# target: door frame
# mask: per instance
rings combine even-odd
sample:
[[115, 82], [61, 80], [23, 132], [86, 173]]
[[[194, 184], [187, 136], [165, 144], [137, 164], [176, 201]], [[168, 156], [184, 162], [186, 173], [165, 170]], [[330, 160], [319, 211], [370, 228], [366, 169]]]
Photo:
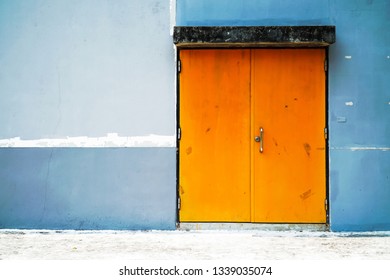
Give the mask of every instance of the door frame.
[[[180, 122], [180, 74], [182, 65], [180, 59], [180, 53], [181, 49], [177, 50], [176, 62], [177, 60], [176, 67], [176, 126], [177, 132], [176, 145], [177, 149], [176, 160], [176, 196], [176, 221], [178, 228], [180, 225], [180, 208], [181, 204], [180, 197], [180, 150], [181, 149], [180, 144], [181, 133]], [[325, 49], [325, 59], [324, 63], [325, 71], [325, 84], [324, 88], [325, 90], [324, 94], [325, 102], [325, 126], [328, 132], [325, 141], [325, 191], [326, 195], [324, 203], [325, 210], [326, 216], [326, 221], [325, 225], [328, 226], [330, 221], [329, 212], [330, 207], [329, 206], [329, 137], [328, 110], [329, 112], [328, 103], [328, 59], [329, 51], [328, 47], [314, 47], [316, 49]], [[286, 47], [288, 48], [265, 48], [268, 49], [298, 49], [296, 48]], [[185, 50], [194, 50], [200, 48], [185, 48]], [[224, 48], [201, 48], [204, 49], [226, 49]], [[245, 47], [242, 49], [255, 49], [250, 47]], [[259, 224], [268, 224], [266, 223], [256, 223]], [[247, 224], [256, 224], [251, 222]], [[308, 49], [306, 48], [297, 48], [300, 49]], [[312, 47], [309, 49], [314, 49]]]
[[[329, 46], [336, 42], [336, 26], [202, 26], [174, 26], [173, 31], [173, 42], [175, 46], [176, 84], [176, 123], [177, 141], [176, 188], [177, 192], [176, 201], [176, 220], [177, 228], [180, 228], [180, 195], [179, 191], [180, 181], [180, 132], [180, 71], [181, 69], [180, 54], [181, 49], [210, 49], [243, 48], [247, 49], [262, 48], [276, 49], [285, 48], [298, 48], [302, 49], [309, 48], [318, 48], [325, 49], [325, 60], [324, 64], [325, 70], [325, 127], [326, 131], [325, 148], [325, 186], [326, 200], [324, 204], [326, 216], [326, 222], [325, 226], [329, 231], [330, 216], [329, 183], [329, 104], [328, 100], [329, 82]], [[294, 228], [292, 224], [279, 225], [271, 228], [278, 230], [284, 230]], [[227, 227], [222, 226], [218, 228], [232, 228], [228, 225]], [[200, 228], [195, 225], [194, 229]]]

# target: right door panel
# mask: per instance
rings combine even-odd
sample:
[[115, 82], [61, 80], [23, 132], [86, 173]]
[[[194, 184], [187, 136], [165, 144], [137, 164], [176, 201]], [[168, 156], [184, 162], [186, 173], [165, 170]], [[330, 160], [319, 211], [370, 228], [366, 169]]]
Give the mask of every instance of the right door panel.
[[[252, 144], [252, 222], [285, 223], [326, 223], [326, 211], [324, 205], [326, 194], [326, 153], [324, 131], [326, 124], [325, 72], [324, 63], [326, 57], [324, 49], [254, 49], [252, 53], [251, 81], [252, 109], [252, 116], [251, 133], [252, 139], [259, 136]], [[263, 129], [262, 136], [259, 129]]]

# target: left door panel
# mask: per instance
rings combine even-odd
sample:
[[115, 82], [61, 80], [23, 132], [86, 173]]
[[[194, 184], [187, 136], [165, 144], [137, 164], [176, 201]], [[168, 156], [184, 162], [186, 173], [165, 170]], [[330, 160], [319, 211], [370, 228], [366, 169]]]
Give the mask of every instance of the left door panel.
[[250, 50], [243, 49], [231, 50], [203, 50], [180, 50], [181, 70], [179, 79], [180, 87], [180, 101], [179, 116], [181, 132], [179, 155], [179, 194], [181, 199], [180, 222], [251, 222], [250, 167]]

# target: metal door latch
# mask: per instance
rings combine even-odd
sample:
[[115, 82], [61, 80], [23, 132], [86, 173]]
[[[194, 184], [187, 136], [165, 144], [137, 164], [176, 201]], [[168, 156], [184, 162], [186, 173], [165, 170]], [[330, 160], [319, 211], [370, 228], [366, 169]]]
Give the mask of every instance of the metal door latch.
[[255, 136], [254, 140], [256, 141], [254, 142], [259, 142], [260, 144], [259, 152], [262, 153], [263, 153], [264, 149], [263, 151], [263, 140], [264, 130], [261, 126], [259, 130], [260, 134], [259, 136]]

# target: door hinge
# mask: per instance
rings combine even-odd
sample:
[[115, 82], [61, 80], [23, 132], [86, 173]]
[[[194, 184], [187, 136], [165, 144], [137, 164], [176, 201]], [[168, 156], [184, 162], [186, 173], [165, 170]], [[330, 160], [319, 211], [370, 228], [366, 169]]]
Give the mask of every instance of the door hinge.
[[327, 72], [328, 70], [328, 61], [329, 60], [325, 59], [324, 64], [324, 71]]
[[328, 201], [329, 200], [325, 199], [325, 210], [327, 213], [328, 209]]
[[178, 60], [177, 63], [177, 72], [180, 73], [181, 73], [181, 60]]
[[178, 127], [177, 132], [177, 140], [181, 140], [181, 129], [182, 128]]
[[178, 210], [182, 209], [181, 208], [181, 201], [180, 197], [178, 197], [177, 206]]
[[324, 128], [324, 137], [326, 141], [328, 138], [328, 128]]

